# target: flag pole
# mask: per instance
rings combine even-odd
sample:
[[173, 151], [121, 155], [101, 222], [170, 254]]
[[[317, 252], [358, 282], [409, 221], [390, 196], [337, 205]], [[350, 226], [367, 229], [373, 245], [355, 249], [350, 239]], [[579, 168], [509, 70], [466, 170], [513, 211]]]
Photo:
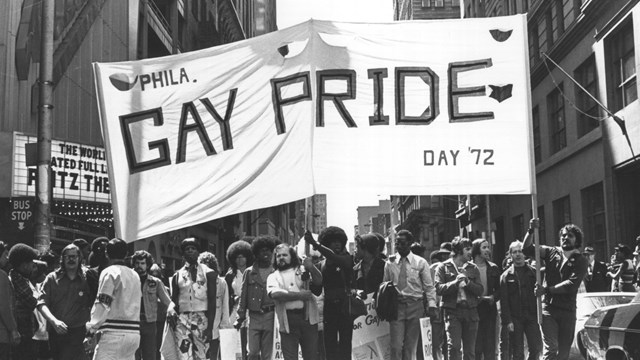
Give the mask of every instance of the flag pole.
[[589, 92], [575, 79], [568, 73], [557, 63], [552, 59], [545, 53], [541, 54], [554, 65], [560, 71], [567, 77], [580, 89], [588, 96], [602, 109], [616, 122], [621, 129], [622, 133], [626, 140], [632, 155], [632, 160], [637, 161], [637, 159], [629, 137], [627, 133], [625, 121], [617, 116], [612, 112], [605, 106], [593, 95]]

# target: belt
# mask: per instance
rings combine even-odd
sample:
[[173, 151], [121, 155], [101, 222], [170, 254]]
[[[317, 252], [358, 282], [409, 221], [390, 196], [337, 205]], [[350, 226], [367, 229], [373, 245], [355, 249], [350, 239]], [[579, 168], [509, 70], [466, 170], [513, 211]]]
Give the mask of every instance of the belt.
[[261, 306], [260, 310], [252, 310], [250, 311], [256, 313], [260, 314], [264, 314], [269, 313], [275, 310], [277, 306], [273, 305], [266, 305], [262, 307]]
[[287, 312], [298, 314], [302, 314], [304, 313], [304, 309], [302, 308], [300, 309], [287, 309]]

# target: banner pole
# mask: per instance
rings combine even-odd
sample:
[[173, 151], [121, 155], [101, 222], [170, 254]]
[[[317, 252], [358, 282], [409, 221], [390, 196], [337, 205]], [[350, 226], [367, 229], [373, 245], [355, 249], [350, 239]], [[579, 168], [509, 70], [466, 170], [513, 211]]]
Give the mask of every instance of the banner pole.
[[[309, 198], [305, 198], [304, 203], [304, 227], [303, 236], [307, 231], [311, 231], [310, 227], [309, 216]], [[310, 251], [310, 247], [309, 243], [305, 241], [305, 255], [309, 256], [308, 255]]]
[[[540, 255], [539, 248], [540, 250], [539, 233], [539, 228], [535, 226], [534, 231], [535, 260], [536, 264], [536, 284], [541, 285], [541, 272]], [[537, 197], [535, 192], [531, 195], [532, 207], [532, 218], [538, 218], [537, 209]], [[536, 297], [537, 307], [537, 313], [538, 323], [542, 323], [542, 308], [541, 297]]]
[[[532, 218], [538, 218], [537, 205], [537, 190], [536, 167], [534, 148], [534, 141], [532, 113], [532, 103], [531, 96], [528, 96], [527, 107], [528, 120], [527, 125], [529, 156], [529, 171], [531, 191]], [[536, 285], [541, 285], [541, 270], [539, 247], [539, 230], [537, 226], [534, 230], [535, 257], [536, 267]], [[524, 31], [523, 36], [523, 51], [525, 55], [525, 61], [524, 66], [528, 75], [530, 68], [529, 58], [529, 48], [527, 44], [528, 35], [527, 30], [527, 16], [521, 16]], [[536, 297], [537, 309], [537, 315], [538, 323], [542, 323], [541, 301], [541, 297]], [[526, 76], [525, 81], [527, 89], [531, 89], [531, 80], [530, 76]]]

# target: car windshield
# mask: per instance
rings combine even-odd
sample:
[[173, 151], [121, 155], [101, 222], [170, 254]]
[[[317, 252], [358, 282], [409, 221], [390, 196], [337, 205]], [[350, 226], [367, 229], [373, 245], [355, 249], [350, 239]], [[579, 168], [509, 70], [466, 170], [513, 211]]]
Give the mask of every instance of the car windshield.
[[634, 296], [633, 294], [617, 294], [606, 294], [595, 296], [590, 296], [578, 297], [577, 316], [579, 318], [591, 315], [596, 309], [607, 306], [613, 305], [626, 304], [632, 301], [636, 302], [640, 302], [640, 293]]

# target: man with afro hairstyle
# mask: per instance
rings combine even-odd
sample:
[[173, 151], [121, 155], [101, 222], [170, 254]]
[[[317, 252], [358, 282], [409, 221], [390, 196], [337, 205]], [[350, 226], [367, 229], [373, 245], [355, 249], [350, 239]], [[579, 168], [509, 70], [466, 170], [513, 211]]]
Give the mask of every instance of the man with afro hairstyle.
[[351, 255], [346, 250], [347, 236], [343, 229], [333, 226], [329, 226], [320, 232], [317, 243], [309, 231], [305, 232], [305, 240], [325, 257], [320, 267], [322, 273], [324, 294], [325, 294], [323, 315], [324, 339], [327, 359], [351, 359], [353, 327], [354, 319], [345, 311], [352, 286], [351, 282], [354, 264]]
[[15, 305], [14, 312], [17, 325], [21, 338], [19, 344], [14, 347], [14, 354], [20, 354], [21, 359], [28, 360], [36, 358], [34, 341], [32, 338], [34, 334], [35, 322], [35, 318], [33, 312], [37, 305], [37, 301], [35, 287], [30, 283], [29, 279], [34, 269], [34, 265], [33, 261], [37, 258], [37, 254], [36, 250], [26, 244], [18, 243], [11, 248], [8, 255], [9, 261], [13, 268], [9, 273], [9, 277], [13, 286]]
[[274, 272], [273, 261], [273, 251], [280, 241], [276, 236], [266, 235], [253, 239], [251, 246], [251, 253], [256, 260], [255, 264], [247, 268], [243, 273], [237, 313], [238, 318], [234, 325], [239, 330], [245, 321], [247, 310], [250, 318], [247, 340], [249, 349], [248, 360], [270, 360], [272, 357], [275, 304], [272, 298], [268, 296], [266, 282], [269, 275]]

